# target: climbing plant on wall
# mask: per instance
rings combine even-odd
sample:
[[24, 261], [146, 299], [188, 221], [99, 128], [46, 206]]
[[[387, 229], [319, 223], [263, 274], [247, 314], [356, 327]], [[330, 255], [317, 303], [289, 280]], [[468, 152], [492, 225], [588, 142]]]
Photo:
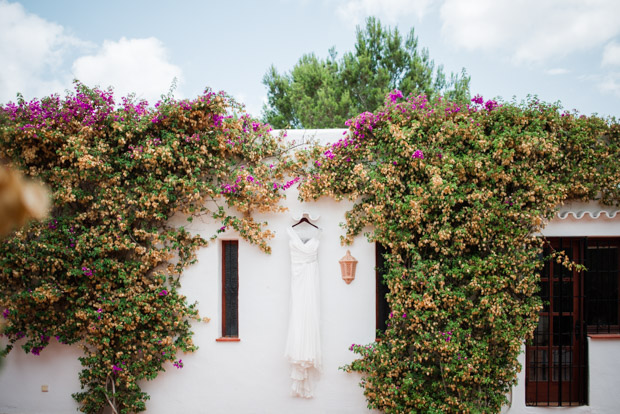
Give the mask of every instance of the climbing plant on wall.
[[308, 156], [315, 165], [300, 190], [305, 201], [325, 196], [355, 200], [353, 208], [347, 212], [345, 244], [367, 229], [368, 239], [386, 245], [388, 300], [391, 311], [385, 332], [375, 344], [351, 346], [360, 357], [345, 369], [363, 373], [362, 384], [369, 406], [390, 413], [499, 412], [520, 367], [517, 359], [525, 339], [531, 338], [542, 303], [536, 294], [542, 240], [535, 235], [552, 216], [560, 204], [568, 199], [599, 200], [607, 204], [620, 203], [620, 125], [614, 120], [580, 116], [533, 99], [523, 104], [501, 103], [476, 96], [468, 106], [445, 101], [430, 104], [424, 96], [404, 98], [398, 90], [387, 96], [385, 104], [377, 113], [364, 113], [348, 122], [349, 134], [333, 145], [314, 149]]
[[187, 215], [188, 222], [199, 215], [221, 221], [220, 233], [229, 227], [267, 253], [271, 231], [251, 217], [253, 212], [277, 212], [290, 171], [295, 168], [280, 137], [271, 136], [269, 126], [253, 120], [227, 95], [208, 91], [194, 100], [176, 100], [169, 96], [152, 107], [145, 102], [127, 98], [115, 103], [112, 92], [92, 89], [77, 83], [75, 91], [65, 97], [53, 96], [27, 102], [23, 100], [0, 107], [0, 156], [31, 176], [44, 180], [53, 192], [53, 206], [48, 221], [33, 223], [4, 240], [0, 248], [0, 308], [6, 321], [7, 353], [18, 340], [25, 351], [38, 356], [52, 340], [82, 347], [80, 382], [83, 390], [73, 395], [83, 412], [99, 413], [105, 405], [120, 413], [143, 411], [148, 397], [140, 388], [139, 380], [152, 379], [167, 366], [183, 367], [178, 351], [194, 351], [190, 321], [199, 317], [195, 304], [191, 304], [177, 291], [182, 270], [195, 261], [194, 251], [210, 242], [180, 227], [169, 226], [169, 219], [176, 213]]

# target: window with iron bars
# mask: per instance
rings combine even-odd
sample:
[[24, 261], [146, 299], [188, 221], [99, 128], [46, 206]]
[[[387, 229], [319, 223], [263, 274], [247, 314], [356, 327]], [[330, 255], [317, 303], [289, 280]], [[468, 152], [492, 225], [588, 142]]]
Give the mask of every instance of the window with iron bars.
[[539, 295], [543, 301], [543, 306], [533, 340], [526, 346], [526, 404], [540, 406], [567, 406], [587, 404], [587, 335], [620, 333], [619, 325], [620, 299], [618, 286], [620, 277], [619, 265], [620, 238], [550, 238], [543, 254], [546, 258], [553, 251], [563, 251], [569, 259], [586, 267], [585, 272], [567, 268], [552, 260], [546, 261], [541, 275]]
[[619, 315], [620, 310], [619, 281], [619, 255], [620, 239], [588, 239], [585, 257], [585, 290], [584, 294], [585, 302], [585, 320], [588, 334], [620, 334]]

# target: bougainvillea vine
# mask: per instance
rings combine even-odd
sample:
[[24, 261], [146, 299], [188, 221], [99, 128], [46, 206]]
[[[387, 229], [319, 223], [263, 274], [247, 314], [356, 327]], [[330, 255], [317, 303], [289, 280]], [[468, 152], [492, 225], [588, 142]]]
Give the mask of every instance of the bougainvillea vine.
[[536, 325], [541, 302], [536, 294], [542, 239], [535, 236], [562, 203], [570, 199], [593, 200], [618, 205], [620, 198], [620, 125], [614, 120], [580, 116], [533, 99], [523, 104], [503, 103], [476, 96], [468, 106], [440, 100], [431, 103], [423, 96], [404, 98], [396, 90], [387, 96], [384, 107], [376, 113], [364, 113], [349, 121], [349, 134], [334, 144], [313, 149], [308, 156], [313, 167], [300, 189], [303, 200], [314, 200], [324, 195], [356, 202], [346, 214], [346, 235], [342, 242], [351, 244], [353, 237], [365, 231], [370, 240], [386, 246], [388, 301], [391, 311], [385, 332], [375, 344], [350, 346], [360, 357], [345, 369], [363, 373], [362, 384], [369, 406], [387, 413], [486, 413], [499, 412], [520, 368], [517, 358]]
[[18, 340], [24, 350], [38, 356], [54, 338], [62, 344], [77, 344], [83, 349], [81, 380], [82, 391], [73, 394], [83, 412], [98, 413], [107, 405], [116, 413], [143, 412], [148, 395], [141, 391], [138, 381], [155, 378], [168, 361], [176, 368], [184, 367], [176, 352], [194, 351], [190, 321], [199, 318], [196, 305], [188, 303], [178, 290], [181, 271], [195, 261], [194, 251], [209, 242], [182, 228], [168, 225], [173, 214], [185, 214], [190, 222], [195, 216], [206, 216], [222, 223], [219, 232], [232, 228], [243, 238], [268, 253], [271, 231], [251, 217], [253, 212], [276, 212], [295, 163], [288, 158], [289, 149], [283, 144], [282, 137], [270, 135], [270, 127], [249, 117], [227, 95], [208, 90], [196, 99], [179, 101], [167, 96], [153, 107], [126, 97], [117, 106], [112, 92], [89, 88], [77, 82], [75, 91], [62, 98], [56, 95], [28, 102], [22, 99], [0, 107], [0, 156], [28, 175], [43, 180], [52, 191], [53, 205], [48, 221], [33, 223], [4, 240], [0, 249], [0, 306], [6, 325], [4, 334], [8, 339], [7, 353]]

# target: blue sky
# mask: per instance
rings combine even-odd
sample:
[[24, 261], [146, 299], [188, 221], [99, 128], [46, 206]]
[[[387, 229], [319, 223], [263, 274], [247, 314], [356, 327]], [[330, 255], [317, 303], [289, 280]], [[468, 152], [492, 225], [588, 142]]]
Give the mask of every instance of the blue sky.
[[281, 72], [290, 71], [302, 54], [314, 52], [318, 57], [326, 57], [331, 46], [341, 54], [354, 48], [356, 26], [372, 15], [405, 34], [414, 26], [421, 47], [428, 47], [430, 56], [448, 72], [465, 68], [471, 76], [471, 91], [487, 97], [523, 100], [529, 93], [551, 102], [560, 101], [566, 109], [620, 117], [620, 0], [316, 0], [206, 1], [111, 0], [100, 2], [78, 0], [32, 1], [0, 0], [0, 103], [14, 100], [18, 91], [28, 99], [70, 89], [72, 79], [77, 77], [90, 86], [114, 86], [117, 96], [132, 92], [152, 102], [169, 89], [173, 78], [178, 78], [177, 97], [194, 98], [208, 86], [216, 90], [224, 90], [246, 104], [249, 112], [258, 117], [267, 93], [261, 79], [272, 63]]

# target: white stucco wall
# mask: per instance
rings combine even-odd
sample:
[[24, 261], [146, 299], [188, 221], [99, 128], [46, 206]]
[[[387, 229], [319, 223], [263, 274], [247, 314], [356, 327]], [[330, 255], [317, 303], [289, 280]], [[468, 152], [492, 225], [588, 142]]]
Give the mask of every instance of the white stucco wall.
[[[291, 210], [287, 213], [257, 217], [259, 221], [267, 220], [276, 237], [271, 241], [272, 255], [266, 255], [256, 247], [239, 240], [239, 342], [215, 342], [221, 335], [221, 244], [219, 240], [198, 252], [198, 263], [186, 270], [182, 280], [182, 291], [190, 302], [198, 301], [201, 316], [211, 317], [210, 323], [194, 323], [194, 340], [200, 349], [193, 354], [177, 355], [184, 361], [184, 368], [176, 369], [171, 365], [153, 381], [141, 384], [150, 397], [147, 413], [369, 413], [362, 390], [359, 386], [360, 375], [343, 372], [338, 368], [351, 362], [356, 355], [348, 349], [352, 343], [369, 343], [375, 340], [375, 264], [374, 247], [361, 236], [348, 248], [359, 261], [355, 280], [349, 286], [342, 280], [338, 261], [348, 250], [340, 245], [340, 236], [345, 232], [338, 226], [350, 204], [326, 199], [304, 205], [297, 200], [297, 189], [290, 187], [284, 204]], [[287, 228], [296, 222], [291, 218], [297, 211], [308, 211], [321, 217], [315, 222], [322, 230], [319, 249], [321, 326], [323, 358], [323, 371], [316, 384], [315, 399], [301, 399], [290, 396], [289, 366], [283, 355], [287, 331], [290, 282], [290, 264]], [[79, 391], [79, 350], [75, 347], [62, 346], [54, 342], [38, 356], [26, 355], [19, 349], [13, 350], [0, 370], [0, 413], [62, 413], [75, 412], [77, 406], [70, 393]], [[313, 135], [323, 142], [341, 139], [343, 130], [289, 132], [289, 139], [298, 141]], [[220, 226], [208, 220], [196, 220], [190, 225], [180, 217], [176, 222], [191, 231], [209, 238]], [[240, 239], [234, 231], [220, 235], [220, 239]], [[41, 392], [41, 385], [48, 385], [49, 392]]]
[[[287, 228], [296, 222], [292, 218], [293, 212], [301, 207], [296, 200], [297, 192], [292, 188], [287, 191], [287, 202], [292, 212], [266, 217], [277, 236], [271, 241], [272, 255], [267, 255], [243, 241], [239, 241], [239, 332], [240, 342], [215, 342], [221, 333], [221, 243], [199, 251], [198, 264], [187, 270], [183, 279], [183, 291], [190, 301], [199, 300], [201, 313], [212, 318], [210, 324], [195, 324], [195, 342], [201, 347], [196, 353], [182, 357], [185, 367], [177, 372], [170, 372], [143, 386], [151, 396], [148, 412], [263, 413], [360, 413], [368, 412], [359, 382], [359, 375], [345, 373], [338, 368], [352, 361], [355, 355], [348, 349], [351, 343], [370, 343], [375, 339], [375, 299], [374, 246], [360, 238], [348, 249], [359, 260], [356, 278], [349, 286], [342, 280], [338, 261], [346, 252], [346, 248], [340, 246], [339, 237], [342, 232], [338, 222], [343, 221], [346, 204], [326, 199], [308, 205], [305, 210], [321, 217], [315, 222], [322, 230], [319, 250], [321, 325], [323, 360], [323, 373], [316, 383], [315, 398], [306, 400], [290, 396], [289, 365], [283, 356], [287, 330], [290, 289], [290, 264]], [[207, 236], [217, 231], [217, 225], [196, 221], [188, 228]], [[222, 239], [238, 239], [234, 231], [222, 235]]]
[[[359, 382], [359, 375], [342, 372], [339, 368], [353, 360], [355, 355], [347, 349], [353, 343], [371, 343], [375, 337], [375, 247], [359, 236], [349, 250], [359, 260], [356, 278], [349, 286], [341, 279], [338, 261], [347, 251], [338, 241], [343, 232], [339, 225], [351, 203], [323, 199], [315, 203], [300, 204], [295, 188], [290, 188], [284, 204], [291, 209], [288, 213], [257, 217], [268, 222], [276, 237], [271, 242], [273, 254], [267, 255], [243, 241], [239, 241], [239, 342], [215, 342], [221, 333], [221, 245], [219, 241], [198, 252], [198, 263], [187, 270], [182, 279], [182, 291], [190, 301], [198, 301], [201, 315], [212, 318], [210, 323], [194, 323], [194, 341], [201, 348], [193, 354], [179, 355], [185, 365], [180, 371], [171, 365], [153, 381], [141, 385], [152, 398], [147, 403], [148, 413], [259, 413], [340, 414], [369, 412]], [[315, 398], [308, 400], [290, 397], [289, 363], [283, 357], [289, 306], [289, 249], [286, 228], [293, 224], [292, 213], [305, 210], [321, 217], [316, 223], [323, 229], [319, 251], [323, 372], [316, 385]], [[38, 356], [26, 355], [19, 349], [15, 349], [0, 368], [0, 413], [47, 414], [75, 412], [77, 406], [70, 393], [79, 391], [79, 349], [53, 343]], [[589, 406], [569, 408], [525, 407], [525, 370], [519, 374], [519, 384], [512, 392], [512, 405], [503, 411], [511, 414], [556, 412], [569, 413], [620, 413], [619, 373], [620, 369], [620, 340], [589, 340]], [[620, 215], [596, 220], [586, 215], [581, 219], [571, 216], [553, 221], [544, 232], [547, 236], [620, 235]], [[316, 131], [289, 131], [290, 140], [316, 135], [321, 143], [341, 139], [343, 130], [320, 130]], [[190, 226], [180, 218], [177, 222], [192, 231], [208, 237], [217, 230], [218, 224], [196, 219]], [[577, 205], [565, 208], [582, 211], [596, 207]], [[239, 239], [234, 232], [228, 231], [220, 239]], [[41, 392], [41, 385], [49, 386], [49, 392]]]
[[[4, 360], [0, 368], [0, 413], [39, 414], [50, 413], [63, 413], [76, 412], [78, 405], [71, 399], [71, 394], [80, 391], [78, 374], [80, 370], [80, 363], [77, 359], [81, 356], [81, 352], [78, 348], [59, 344], [53, 339], [49, 346], [38, 356], [26, 354], [17, 346]], [[41, 392], [42, 385], [48, 385], [49, 392]]]
[[[201, 315], [212, 318], [209, 323], [194, 323], [194, 341], [201, 348], [193, 354], [179, 355], [185, 366], [179, 370], [171, 365], [153, 381], [144, 383], [143, 388], [151, 397], [148, 406], [148, 413], [357, 413], [369, 412], [359, 384], [360, 375], [343, 372], [338, 368], [353, 361], [354, 355], [348, 348], [353, 343], [371, 343], [375, 337], [375, 267], [374, 246], [359, 237], [349, 249], [359, 261], [355, 280], [349, 286], [342, 280], [338, 260], [347, 252], [338, 239], [343, 232], [339, 225], [343, 219], [347, 204], [325, 199], [307, 206], [306, 210], [321, 216], [316, 224], [322, 228], [321, 243], [318, 251], [320, 272], [321, 328], [323, 356], [323, 373], [316, 383], [315, 398], [309, 400], [290, 397], [289, 366], [283, 355], [288, 321], [290, 264], [287, 227], [295, 223], [288, 212], [268, 217], [271, 229], [277, 234], [271, 243], [272, 255], [266, 255], [255, 246], [239, 240], [239, 342], [215, 342], [221, 333], [221, 242], [216, 242], [198, 252], [198, 263], [187, 270], [182, 279], [182, 290], [190, 302], [198, 301]], [[10, 354], [0, 372], [0, 413], [74, 413], [76, 406], [70, 394], [79, 390], [79, 350], [54, 343], [38, 356], [26, 355], [18, 348]], [[218, 224], [197, 220], [185, 228], [208, 237], [216, 232]], [[286, 204], [299, 210], [296, 189], [287, 190]], [[222, 234], [222, 239], [239, 239], [233, 231]], [[41, 385], [49, 385], [49, 392], [41, 393]]]

